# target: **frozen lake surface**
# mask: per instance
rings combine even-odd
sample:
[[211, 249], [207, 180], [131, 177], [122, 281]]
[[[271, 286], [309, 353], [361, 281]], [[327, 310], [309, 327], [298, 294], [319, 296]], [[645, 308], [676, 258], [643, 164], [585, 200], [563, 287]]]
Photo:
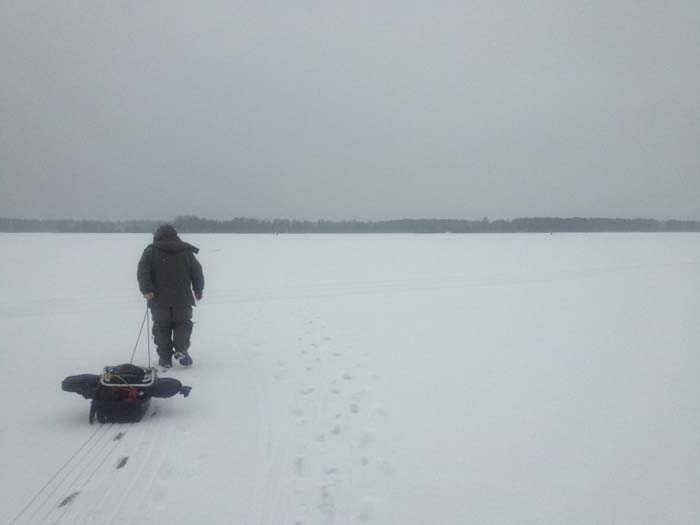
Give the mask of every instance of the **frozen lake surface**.
[[[68, 375], [99, 372], [104, 365], [129, 361], [145, 308], [135, 281], [136, 263], [150, 235], [80, 235], [2, 234], [0, 325], [3, 343], [0, 494], [0, 522], [28, 523], [160, 523], [315, 524], [375, 523], [380, 524], [681, 524], [696, 523], [700, 514], [700, 234], [677, 234], [236, 236], [232, 235], [181, 235], [199, 248], [207, 283], [204, 300], [196, 310], [192, 351], [195, 367], [167, 372], [193, 387], [190, 397], [153, 401], [154, 415], [135, 425], [88, 425], [88, 401], [60, 390], [61, 380]], [[137, 351], [137, 364], [147, 364], [144, 344]]]

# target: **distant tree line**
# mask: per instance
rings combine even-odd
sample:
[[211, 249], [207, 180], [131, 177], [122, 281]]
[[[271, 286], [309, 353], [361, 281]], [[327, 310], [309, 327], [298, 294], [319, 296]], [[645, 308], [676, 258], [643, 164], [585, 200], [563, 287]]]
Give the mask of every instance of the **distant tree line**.
[[[172, 223], [178, 231], [185, 233], [270, 233], [275, 234], [298, 233], [542, 233], [565, 232], [700, 232], [700, 221], [598, 218], [564, 218], [538, 217], [488, 221], [487, 217], [479, 221], [440, 219], [403, 219], [380, 221], [332, 221], [328, 220], [306, 221], [287, 219], [276, 219], [270, 220], [243, 218], [219, 221], [192, 216], [178, 216]], [[46, 220], [0, 218], [0, 232], [102, 233], [151, 233], [160, 224], [167, 221], [139, 220], [125, 221]]]
[[105, 221], [83, 220], [44, 220], [4, 218], [0, 217], [0, 232], [57, 233], [140, 233], [153, 232], [162, 221], [137, 220], [129, 221]]

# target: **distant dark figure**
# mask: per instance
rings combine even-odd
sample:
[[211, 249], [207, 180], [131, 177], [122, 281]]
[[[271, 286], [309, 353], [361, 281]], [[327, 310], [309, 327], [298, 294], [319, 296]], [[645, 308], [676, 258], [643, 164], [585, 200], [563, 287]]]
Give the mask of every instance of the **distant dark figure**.
[[153, 233], [153, 243], [146, 247], [138, 264], [137, 275], [140, 291], [147, 300], [153, 320], [153, 333], [159, 359], [159, 365], [171, 368], [173, 355], [184, 366], [189, 366], [194, 362], [188, 352], [193, 325], [192, 320], [192, 307], [203, 297], [204, 281], [202, 267], [194, 255], [199, 252], [198, 248], [180, 240], [174, 227], [168, 224], [163, 224]]

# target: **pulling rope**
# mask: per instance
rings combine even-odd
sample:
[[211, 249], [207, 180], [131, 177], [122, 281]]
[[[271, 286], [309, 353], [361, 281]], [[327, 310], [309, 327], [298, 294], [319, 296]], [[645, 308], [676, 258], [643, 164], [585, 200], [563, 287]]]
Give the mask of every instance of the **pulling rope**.
[[[147, 349], [148, 361], [148, 365], [149, 369], [151, 367], [150, 346], [150, 335], [147, 335]], [[150, 319], [148, 316], [148, 305], [147, 303], [146, 309], [147, 329], [147, 333], [149, 334], [151, 333], [150, 324]]]
[[[129, 364], [133, 364], [134, 357], [143, 331], [144, 326], [148, 321], [149, 330], [150, 332], [150, 323], [148, 319], [148, 305], [147, 305], [143, 320], [140, 328], [134, 348], [131, 357]], [[148, 362], [150, 368], [150, 339], [147, 334], [148, 350]]]

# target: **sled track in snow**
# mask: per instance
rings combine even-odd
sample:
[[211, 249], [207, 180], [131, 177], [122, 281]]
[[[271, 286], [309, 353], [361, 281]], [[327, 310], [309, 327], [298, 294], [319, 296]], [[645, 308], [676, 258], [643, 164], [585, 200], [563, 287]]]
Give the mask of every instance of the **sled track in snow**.
[[[10, 523], [28, 523], [44, 512], [47, 507], [51, 513], [51, 504], [62, 487], [72, 487], [77, 477], [90, 464], [83, 461], [87, 458], [92, 457], [96, 450], [100, 451], [106, 446], [104, 437], [109, 434], [108, 430], [114, 425], [99, 425], [70, 457], [36, 493], [32, 498], [20, 511]], [[68, 492], [69, 493], [58, 501], [59, 508], [62, 502], [64, 507], [79, 495]], [[73, 497], [67, 501], [69, 495]], [[73, 481], [66, 484], [69, 479]], [[66, 492], [64, 489], [61, 493]]]
[[134, 491], [138, 488], [139, 492], [147, 492], [153, 484], [154, 479], [167, 447], [158, 447], [162, 442], [164, 418], [155, 417], [158, 409], [151, 408], [142, 421], [132, 425], [133, 433], [120, 447], [118, 453], [112, 455], [100, 487], [100, 496], [90, 501], [88, 507], [82, 512], [76, 510], [77, 516], [72, 521], [88, 524], [97, 523], [113, 523], [123, 512], [123, 502], [134, 498]]
[[52, 507], [40, 523], [52, 523], [56, 524], [60, 523], [66, 515], [73, 507], [71, 504], [79, 495], [83, 493], [88, 486], [90, 482], [120, 444], [121, 438], [117, 438], [121, 432], [121, 428], [125, 425], [121, 424], [116, 428], [119, 432], [116, 434], [109, 432], [102, 432], [108, 437], [103, 440], [104, 444], [96, 448], [97, 450], [95, 454], [87, 458], [83, 467], [74, 478], [67, 478], [70, 480], [67, 488], [62, 491], [68, 495], [61, 499], [61, 501], [58, 506], [60, 513], [54, 520], [54, 510]]
[[[163, 419], [154, 417], [156, 410], [151, 409], [142, 422], [134, 424], [120, 423], [100, 424], [57, 471], [37, 492], [9, 524], [108, 523], [114, 521], [121, 505], [133, 492], [137, 484], [141, 490], [153, 484], [154, 472], [144, 486], [145, 469], [149, 467], [155, 471], [154, 460], [159, 461], [163, 457], [154, 453], [162, 432]], [[106, 501], [114, 502], [107, 506]]]

